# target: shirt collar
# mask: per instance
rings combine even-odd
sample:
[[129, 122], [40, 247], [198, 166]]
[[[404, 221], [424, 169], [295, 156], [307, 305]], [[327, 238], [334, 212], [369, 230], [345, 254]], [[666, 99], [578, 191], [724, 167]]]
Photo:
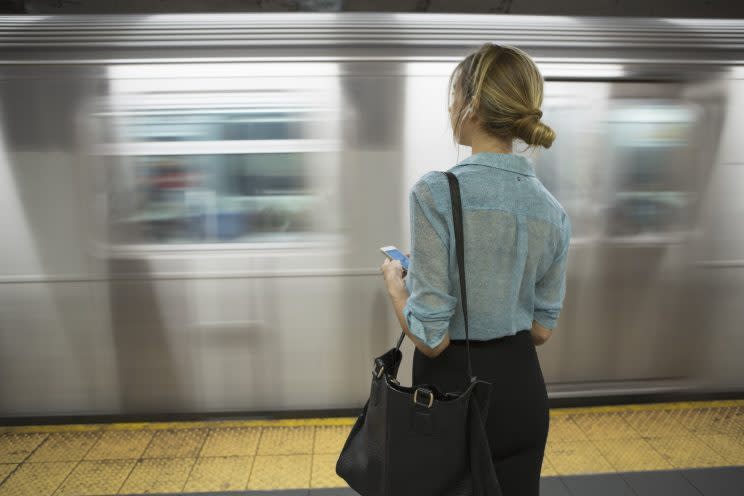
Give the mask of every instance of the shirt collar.
[[471, 164], [488, 166], [497, 168], [527, 176], [536, 176], [535, 171], [533, 166], [529, 159], [521, 155], [490, 152], [480, 152], [470, 156], [459, 162], [456, 166], [467, 165]]

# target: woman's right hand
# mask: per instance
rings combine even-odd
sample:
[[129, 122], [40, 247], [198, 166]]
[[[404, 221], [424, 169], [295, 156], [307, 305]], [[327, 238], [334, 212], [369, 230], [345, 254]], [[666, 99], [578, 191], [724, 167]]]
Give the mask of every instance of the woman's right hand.
[[543, 326], [536, 321], [533, 320], [531, 331], [531, 335], [533, 343], [537, 346], [544, 344], [552, 335], [552, 331]]

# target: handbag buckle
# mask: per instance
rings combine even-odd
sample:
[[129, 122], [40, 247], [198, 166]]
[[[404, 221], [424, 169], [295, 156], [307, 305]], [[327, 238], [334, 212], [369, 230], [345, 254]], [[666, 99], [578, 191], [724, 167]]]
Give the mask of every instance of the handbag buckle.
[[381, 362], [376, 361], [376, 365], [372, 373], [375, 378], [380, 378], [383, 372], [385, 367], [384, 366]]
[[[414, 403], [422, 406], [426, 406], [427, 408], [431, 408], [433, 401], [434, 397], [433, 396], [433, 392], [427, 389], [421, 388], [417, 388], [414, 393], [413, 400]], [[417, 395], [419, 391], [421, 391], [429, 394], [429, 400], [428, 405], [427, 405], [423, 403], [419, 403], [417, 400]]]

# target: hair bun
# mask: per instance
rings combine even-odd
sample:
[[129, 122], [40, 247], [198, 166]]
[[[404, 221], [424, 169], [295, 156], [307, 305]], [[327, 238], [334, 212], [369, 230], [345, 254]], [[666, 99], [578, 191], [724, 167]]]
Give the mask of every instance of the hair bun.
[[513, 124], [512, 132], [515, 137], [520, 139], [529, 145], [538, 145], [549, 149], [556, 137], [556, 133], [548, 126], [539, 120], [542, 115], [542, 111], [538, 110], [529, 113], [520, 118], [516, 119]]

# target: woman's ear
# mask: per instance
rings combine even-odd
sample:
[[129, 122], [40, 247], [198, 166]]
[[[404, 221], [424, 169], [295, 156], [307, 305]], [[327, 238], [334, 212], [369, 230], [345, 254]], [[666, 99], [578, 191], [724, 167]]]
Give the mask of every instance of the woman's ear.
[[481, 125], [481, 121], [477, 114], [470, 112], [464, 121], [461, 132], [461, 145], [466, 146], [471, 146], [472, 138], [474, 132], [477, 132]]

